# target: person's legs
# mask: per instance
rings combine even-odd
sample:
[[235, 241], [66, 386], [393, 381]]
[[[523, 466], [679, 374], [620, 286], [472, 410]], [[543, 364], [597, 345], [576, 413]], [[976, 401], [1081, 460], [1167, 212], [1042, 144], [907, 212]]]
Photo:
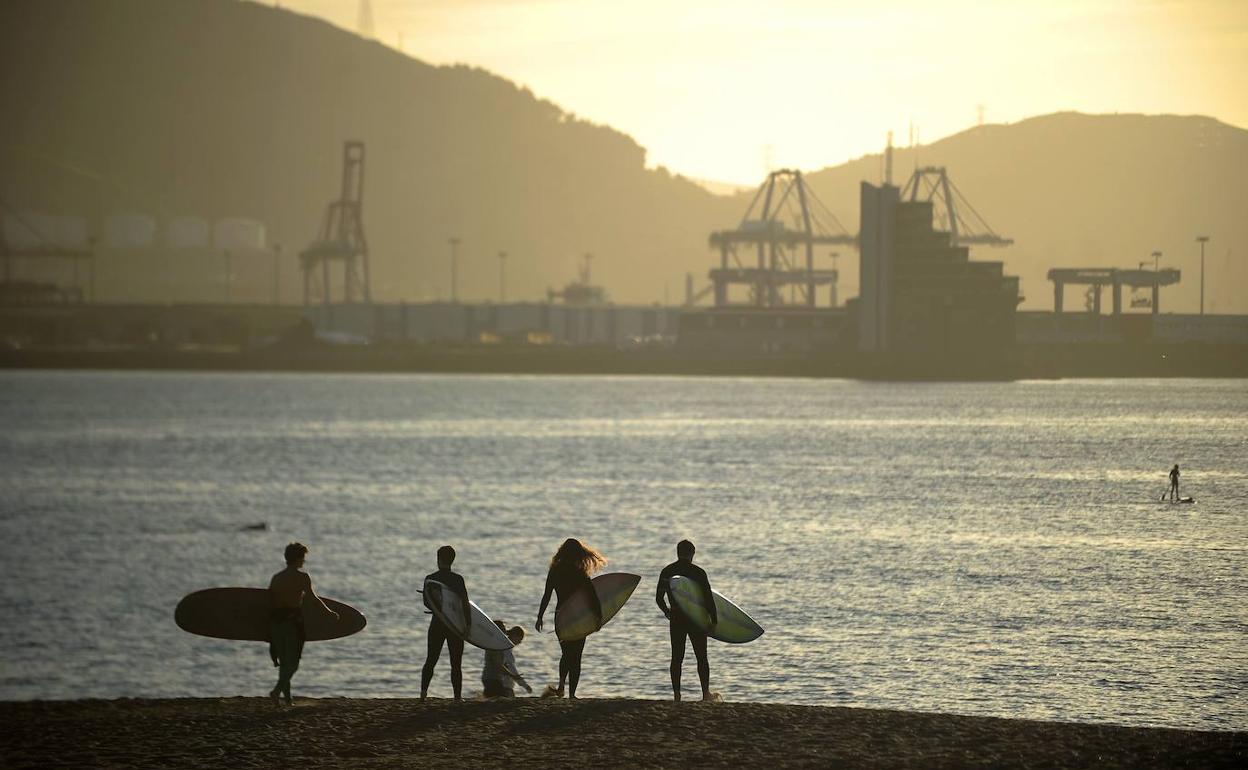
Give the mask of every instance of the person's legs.
[[575, 698], [581, 671], [581, 663], [583, 651], [585, 644], [585, 639], [581, 639], [573, 642], [568, 642], [565, 651], [569, 658], [568, 667], [569, 689], [568, 688], [569, 698]]
[[279, 696], [283, 696], [288, 705], [292, 703], [291, 688], [291, 680], [299, 666], [303, 644], [302, 628], [296, 619], [279, 619], [270, 624], [271, 650], [279, 669], [279, 677], [276, 685], [270, 693], [270, 697], [276, 704]]
[[687, 632], [683, 623], [673, 619], [669, 624], [669, 632], [671, 648], [671, 658], [669, 668], [674, 696], [674, 700], [681, 701], [681, 679]]
[[434, 618], [430, 624], [427, 636], [427, 656], [422, 671], [420, 696], [422, 700], [426, 697], [443, 644], [447, 638], [446, 630], [440, 621]]
[[697, 668], [704, 700], [709, 699], [711, 695], [709, 684], [709, 662], [707, 652], [707, 635], [694, 631], [689, 636], [697, 662]]
[[457, 637], [452, 636], [447, 638], [447, 646], [449, 653], [451, 668], [451, 678], [455, 700], [460, 700], [462, 689], [462, 658], [464, 647], [464, 641]]
[[565, 684], [568, 677], [571, 654], [568, 647], [571, 643], [560, 641], [561, 653], [559, 664], [559, 677], [558, 692], [561, 697], [565, 689]]

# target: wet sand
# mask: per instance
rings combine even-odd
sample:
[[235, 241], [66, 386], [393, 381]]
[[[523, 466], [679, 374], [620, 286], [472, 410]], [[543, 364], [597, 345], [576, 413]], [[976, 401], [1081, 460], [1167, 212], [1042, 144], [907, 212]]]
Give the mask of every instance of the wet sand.
[[27, 702], [0, 702], [0, 767], [307, 767], [311, 768], [544, 767], [572, 764], [597, 768], [671, 767], [1036, 768], [1191, 768], [1248, 767], [1248, 733], [1116, 727], [858, 709], [734, 703], [533, 699], [461, 703], [435, 699], [423, 704], [411, 699], [296, 699], [294, 707], [277, 709], [265, 698]]

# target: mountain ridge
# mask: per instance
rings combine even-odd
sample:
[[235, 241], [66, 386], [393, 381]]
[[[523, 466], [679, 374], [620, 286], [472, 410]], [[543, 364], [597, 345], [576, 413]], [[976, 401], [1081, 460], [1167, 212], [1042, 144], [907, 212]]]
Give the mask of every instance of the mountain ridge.
[[[364, 213], [373, 253], [373, 294], [378, 300], [426, 300], [449, 296], [449, 237], [462, 237], [459, 298], [490, 300], [498, 296], [498, 251], [507, 251], [507, 298], [535, 300], [573, 277], [582, 254], [592, 252], [594, 276], [620, 302], [679, 301], [686, 271], [700, 287], [715, 259], [706, 236], [740, 221], [751, 193], [714, 195], [694, 180], [646, 164], [645, 149], [622, 131], [588, 122], [502, 77], [465, 65], [435, 66], [307, 16], [256, 4], [214, 0], [122, 0], [108, 4], [77, 0], [13, 0], [0, 8], [0, 93], [13, 119], [0, 126], [0, 194], [28, 208], [151, 212], [157, 215], [251, 216], [264, 221], [289, 256], [313, 240], [326, 206], [338, 193], [342, 141], [361, 138], [368, 148]], [[1052, 306], [1044, 271], [1053, 266], [1133, 265], [1160, 248], [1164, 265], [1184, 269], [1184, 285], [1163, 292], [1163, 310], [1194, 309], [1194, 235], [1209, 234], [1209, 309], [1248, 308], [1236, 288], [1248, 284], [1248, 271], [1223, 253], [1248, 242], [1248, 225], [1235, 203], [1248, 196], [1248, 131], [1200, 116], [1091, 115], [1063, 112], [966, 130], [929, 144], [895, 150], [896, 183], [916, 164], [947, 166], [952, 179], [996, 231], [1017, 241], [1009, 250], [974, 249], [973, 259], [1004, 259], [1007, 272], [1023, 276], [1028, 308]], [[858, 181], [880, 181], [880, 154], [805, 173], [812, 187], [851, 232], [857, 229]], [[856, 295], [857, 256], [844, 251], [842, 298]], [[94, 184], [52, 167], [49, 157], [108, 179]], [[288, 297], [298, 284], [291, 268], [282, 273]]]

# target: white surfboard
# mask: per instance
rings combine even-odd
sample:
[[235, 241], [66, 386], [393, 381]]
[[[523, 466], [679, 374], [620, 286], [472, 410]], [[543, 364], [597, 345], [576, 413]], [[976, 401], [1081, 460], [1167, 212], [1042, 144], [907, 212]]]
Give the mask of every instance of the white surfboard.
[[669, 580], [669, 592], [673, 601], [692, 623], [711, 637], [724, 642], [737, 644], [753, 641], [764, 633], [764, 629], [734, 603], [715, 590], [711, 591], [714, 599], [718, 622], [712, 627], [703, 587], [693, 580], [682, 576], [675, 576]]
[[628, 573], [607, 573], [593, 578], [591, 584], [599, 599], [603, 618], [602, 626], [598, 624], [588, 593], [585, 589], [578, 591], [558, 606], [555, 616], [555, 627], [560, 641], [572, 641], [582, 639], [598, 630], [615, 616], [628, 600], [641, 580], [639, 575]]
[[468, 643], [485, 650], [506, 650], [514, 646], [507, 636], [475, 602], [469, 601], [471, 620], [471, 628], [465, 633], [462, 601], [460, 595], [440, 581], [426, 579], [423, 590], [424, 603], [442, 623], [448, 627], [454, 634]]

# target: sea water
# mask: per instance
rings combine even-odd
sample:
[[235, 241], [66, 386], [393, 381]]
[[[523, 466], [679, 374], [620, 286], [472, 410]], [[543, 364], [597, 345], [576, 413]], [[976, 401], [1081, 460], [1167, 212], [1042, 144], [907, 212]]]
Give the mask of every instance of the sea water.
[[[853, 706], [1070, 721], [1248, 730], [1248, 381], [1138, 380], [946, 384], [899, 384], [793, 379], [112, 373], [0, 372], [0, 699], [260, 695], [276, 680], [265, 645], [195, 637], [175, 627], [172, 610], [185, 593], [212, 586], [265, 586], [292, 539], [311, 545], [307, 567], [319, 592], [361, 608], [370, 623], [357, 637], [308, 645], [294, 691], [307, 696], [406, 697], [417, 696], [428, 622], [417, 591], [441, 544], [454, 544], [471, 595], [487, 612], [531, 631], [515, 654], [521, 669], [538, 688], [557, 679], [558, 646], [553, 636], [532, 631], [549, 558], [564, 537], [579, 537], [608, 555], [611, 569], [639, 573], [643, 582], [616, 620], [587, 641], [580, 694], [585, 697], [670, 698], [667, 629], [654, 600], [656, 575], [687, 536], [714, 584], [767, 628], [763, 638], [744, 646], [711, 642], [712, 687], [729, 700]], [[1158, 504], [1176, 461], [1195, 506]], [[479, 689], [480, 651], [465, 655], [466, 689]], [[430, 694], [451, 694], [445, 653]], [[685, 670], [686, 693], [697, 695], [692, 654]]]

